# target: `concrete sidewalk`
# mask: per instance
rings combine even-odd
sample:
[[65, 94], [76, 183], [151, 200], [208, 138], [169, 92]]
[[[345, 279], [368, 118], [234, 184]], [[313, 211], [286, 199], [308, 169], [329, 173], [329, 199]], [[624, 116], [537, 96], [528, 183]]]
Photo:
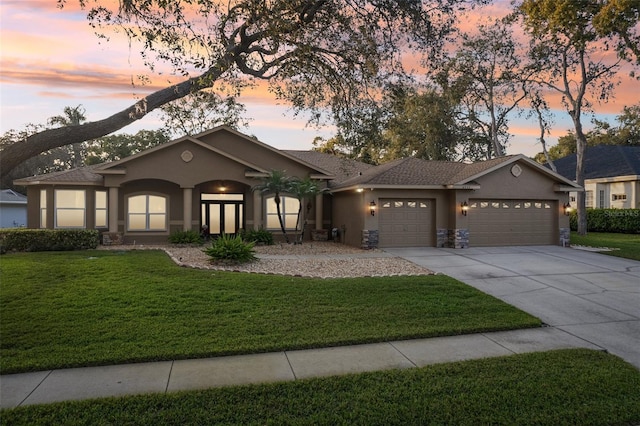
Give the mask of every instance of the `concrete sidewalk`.
[[236, 385], [286, 381], [380, 370], [419, 367], [431, 364], [575, 347], [603, 349], [564, 331], [550, 327], [466, 335], [327, 348], [211, 358], [53, 370], [0, 376], [0, 408], [65, 401], [151, 393], [162, 393]]

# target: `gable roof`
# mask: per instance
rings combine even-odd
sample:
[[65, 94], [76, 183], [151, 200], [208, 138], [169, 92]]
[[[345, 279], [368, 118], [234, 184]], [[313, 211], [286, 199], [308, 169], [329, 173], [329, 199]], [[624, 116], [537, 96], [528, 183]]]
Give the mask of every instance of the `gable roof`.
[[307, 163], [312, 164], [325, 170], [333, 176], [332, 183], [337, 184], [355, 176], [359, 176], [367, 170], [376, 166], [355, 160], [341, 157], [335, 155], [314, 151], [286, 150], [284, 152]]
[[16, 192], [10, 189], [5, 189], [0, 191], [0, 204], [16, 204], [27, 205], [27, 197], [24, 195]]
[[[640, 146], [602, 145], [591, 147], [587, 147], [585, 153], [584, 174], [586, 179], [594, 179], [621, 176], [640, 175]], [[575, 180], [576, 166], [576, 154], [571, 154], [560, 159], [553, 161], [559, 174], [570, 180]]]
[[133, 155], [114, 162], [104, 164], [96, 169], [96, 173], [109, 173], [110, 169], [114, 169], [133, 160], [150, 154], [157, 151], [163, 150], [169, 147], [180, 143], [189, 142], [202, 147], [207, 150], [214, 152], [231, 160], [244, 165], [259, 172], [266, 173], [268, 172], [266, 170], [256, 165], [243, 160], [194, 138], [189, 136], [185, 136], [180, 138], [154, 147], [137, 153]]
[[62, 171], [18, 179], [13, 181], [16, 185], [63, 184], [94, 185], [98, 186], [103, 184], [103, 176], [100, 175], [94, 172], [97, 168], [109, 163], [100, 164], [88, 166]]
[[495, 158], [489, 160], [472, 163], [451, 162], [443, 161], [429, 161], [410, 157], [396, 160], [368, 169], [359, 176], [347, 180], [338, 185], [335, 190], [340, 191], [355, 188], [387, 188], [392, 187], [441, 189], [446, 188], [474, 189], [479, 186], [474, 180], [517, 161], [522, 161], [558, 182], [571, 188], [580, 189], [578, 185], [520, 154]]

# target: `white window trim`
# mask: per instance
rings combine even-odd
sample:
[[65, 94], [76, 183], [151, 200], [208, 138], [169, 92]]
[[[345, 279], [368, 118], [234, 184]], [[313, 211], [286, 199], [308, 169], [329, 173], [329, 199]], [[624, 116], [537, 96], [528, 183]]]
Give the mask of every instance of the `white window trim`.
[[[54, 189], [54, 225], [56, 229], [86, 229], [86, 207], [87, 197], [86, 190], [74, 189]], [[84, 197], [84, 205], [82, 208], [78, 207], [58, 207], [58, 191], [69, 191], [82, 192]], [[71, 211], [82, 211], [82, 226], [60, 226], [58, 223], [58, 218], [60, 210]]]
[[[286, 198], [295, 199], [299, 204], [299, 200], [295, 197], [285, 194], [280, 194], [281, 203], [280, 203], [283, 222], [285, 223], [285, 230], [292, 231], [296, 230], [295, 225], [295, 221], [293, 227], [286, 227], [286, 217], [289, 216], [295, 218], [297, 221], [298, 211], [297, 207], [294, 212], [286, 213], [284, 199]], [[264, 197], [265, 205], [265, 216], [264, 221], [265, 225], [269, 223], [268, 217], [273, 216], [278, 220], [277, 213], [268, 213], [268, 206], [271, 200], [275, 198], [275, 195], [269, 195]], [[267, 227], [266, 230], [271, 231], [277, 231], [281, 230], [280, 226], [276, 227]]]
[[[164, 232], [168, 231], [169, 197], [163, 194], [143, 192], [145, 193], [140, 193], [128, 194], [126, 197], [125, 213], [126, 217], [126, 228], [127, 232], [140, 232], [144, 233], [149, 232]], [[139, 196], [145, 196], [146, 200], [145, 213], [134, 213], [137, 215], [145, 215], [145, 229], [130, 229], [130, 223], [129, 200], [134, 197], [138, 197]], [[152, 196], [163, 198], [165, 202], [165, 213], [149, 213], [149, 197]], [[164, 228], [149, 228], [149, 217], [154, 216], [164, 215]]]
[[[94, 219], [94, 227], [99, 228], [107, 228], [109, 221], [109, 214], [108, 210], [109, 200], [108, 191], [103, 191], [97, 190], [94, 195], [95, 201], [94, 199], [95, 204]], [[98, 193], [105, 193], [105, 208], [98, 207]], [[104, 225], [98, 225], [97, 221], [98, 213], [104, 211], [105, 213], [105, 221]]]

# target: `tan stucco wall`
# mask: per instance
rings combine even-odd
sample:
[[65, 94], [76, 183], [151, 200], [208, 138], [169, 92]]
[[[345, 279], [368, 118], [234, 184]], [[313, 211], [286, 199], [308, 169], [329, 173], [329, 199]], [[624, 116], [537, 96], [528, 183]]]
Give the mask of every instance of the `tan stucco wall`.
[[345, 192], [338, 192], [332, 198], [332, 221], [331, 228], [346, 229], [345, 235], [341, 237], [341, 241], [349, 245], [359, 247], [361, 243], [362, 235], [362, 230], [365, 229], [365, 217], [368, 213], [368, 208], [363, 207], [365, 202], [368, 206], [370, 195], [365, 193]]
[[90, 229], [95, 228], [95, 191], [105, 191], [105, 188], [94, 186], [64, 185], [58, 185], [56, 186], [31, 186], [27, 188], [27, 195], [28, 199], [27, 210], [27, 227], [32, 228], [40, 228], [40, 196], [41, 190], [47, 190], [47, 220], [46, 227], [50, 229], [55, 228], [55, 192], [57, 189], [66, 190], [77, 190], [85, 192], [85, 228]]

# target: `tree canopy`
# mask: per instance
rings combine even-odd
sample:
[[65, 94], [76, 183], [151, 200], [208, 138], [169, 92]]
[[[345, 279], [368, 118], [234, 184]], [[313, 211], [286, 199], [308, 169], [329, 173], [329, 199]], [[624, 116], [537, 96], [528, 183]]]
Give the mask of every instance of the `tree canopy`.
[[[0, 173], [6, 173], [26, 159], [56, 147], [98, 138], [114, 132], [142, 118], [150, 112], [170, 102], [206, 88], [220, 88], [221, 83], [229, 85], [246, 84], [246, 78], [269, 80], [275, 96], [288, 101], [295, 109], [310, 109], [318, 115], [325, 107], [338, 117], [352, 104], [368, 96], [380, 83], [402, 72], [401, 57], [404, 49], [438, 52], [444, 36], [451, 31], [459, 7], [484, 1], [480, 0], [270, 0], [233, 0], [225, 3], [208, 0], [120, 0], [116, 3], [97, 0], [77, 0], [85, 10], [90, 23], [102, 37], [108, 38], [111, 31], [123, 32], [134, 46], [139, 46], [141, 56], [152, 70], [162, 64], [170, 66], [172, 74], [182, 80], [145, 97], [129, 107], [104, 119], [79, 125], [45, 130], [5, 148], [0, 163]], [[68, 0], [58, 0], [59, 7], [64, 7]]]
[[[573, 122], [576, 141], [576, 183], [584, 186], [584, 155], [587, 144], [587, 138], [583, 129], [582, 116], [584, 111], [592, 109], [595, 103], [608, 100], [616, 84], [621, 62], [625, 59], [640, 65], [640, 58], [632, 56], [637, 50], [639, 40], [636, 33], [640, 3], [636, 0], [523, 0], [518, 6], [525, 29], [531, 38], [531, 67], [539, 85], [561, 95], [563, 104]], [[586, 234], [586, 217], [585, 196], [583, 192], [578, 192], [577, 201], [578, 223], [578, 233]], [[601, 55], [602, 49], [612, 44], [616, 45], [617, 55], [612, 58]], [[623, 18], [612, 17], [611, 12], [622, 5], [628, 6], [629, 11], [622, 14]], [[603, 16], [613, 19], [621, 25], [610, 27]]]
[[[625, 106], [622, 113], [616, 117], [618, 125], [612, 125], [605, 121], [595, 120], [594, 123], [596, 125], [594, 129], [586, 133], [587, 142], [587, 146], [608, 145], [640, 146], [640, 103], [632, 106]], [[576, 153], [576, 138], [575, 133], [570, 131], [569, 133], [558, 138], [558, 143], [549, 149], [549, 158], [553, 161], [571, 154]], [[536, 161], [543, 164], [547, 161], [543, 153], [538, 153], [535, 158]]]

